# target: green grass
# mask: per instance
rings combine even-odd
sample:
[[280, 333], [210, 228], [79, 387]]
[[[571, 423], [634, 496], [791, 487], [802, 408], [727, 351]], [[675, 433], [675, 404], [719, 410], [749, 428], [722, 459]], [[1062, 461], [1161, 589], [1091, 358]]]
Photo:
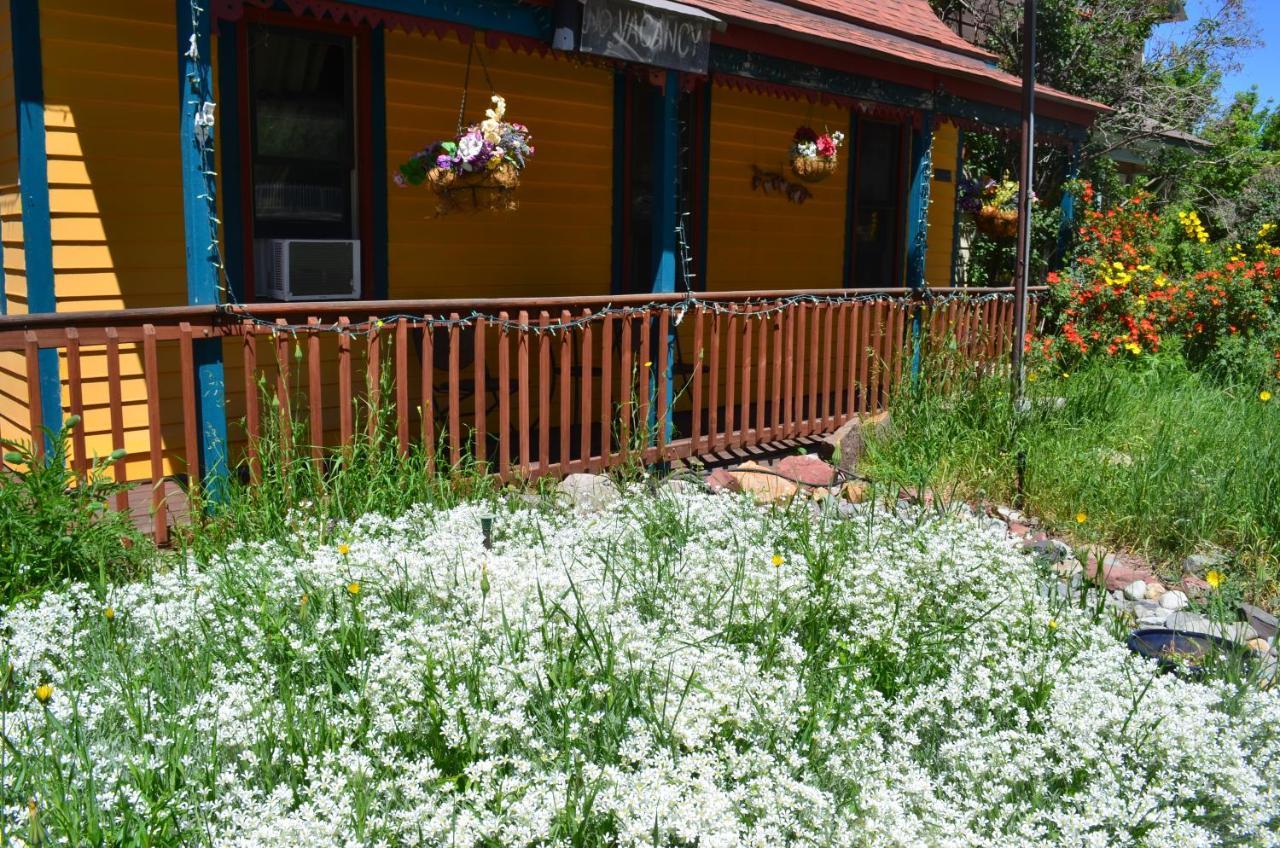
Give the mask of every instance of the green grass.
[[[1032, 408], [1016, 416], [1009, 400], [1009, 381], [1005, 374], [966, 374], [938, 360], [916, 387], [906, 385], [893, 401], [893, 432], [870, 445], [863, 469], [869, 476], [1008, 503], [1015, 501], [1017, 452], [1026, 451], [1025, 504], [1027, 511], [1082, 542], [1098, 542], [1139, 552], [1176, 574], [1180, 558], [1207, 544], [1222, 546], [1234, 554], [1229, 570], [1254, 598], [1272, 598], [1280, 589], [1280, 403], [1261, 401], [1255, 389], [1222, 385], [1187, 369], [1178, 358], [1167, 357], [1124, 363], [1097, 363], [1068, 374], [1031, 369], [1027, 386]], [[1054, 398], [1066, 399], [1058, 410]]]

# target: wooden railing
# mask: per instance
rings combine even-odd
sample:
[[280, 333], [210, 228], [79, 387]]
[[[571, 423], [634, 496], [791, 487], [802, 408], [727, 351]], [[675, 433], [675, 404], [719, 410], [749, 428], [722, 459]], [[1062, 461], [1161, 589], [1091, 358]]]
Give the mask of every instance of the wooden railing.
[[[129, 458], [113, 467], [118, 481], [196, 479], [202, 474], [199, 405], [198, 347], [215, 345], [224, 365], [229, 439], [220, 449], [232, 466], [255, 472], [264, 428], [323, 459], [325, 451], [389, 420], [402, 450], [420, 442], [433, 464], [473, 461], [506, 478], [595, 471], [627, 462], [669, 461], [832, 431], [852, 417], [880, 411], [911, 366], [917, 344], [950, 336], [973, 362], [997, 360], [1011, 345], [1013, 305], [1008, 290], [932, 290], [927, 294], [890, 289], [718, 293], [714, 295], [266, 304], [249, 307], [189, 307], [0, 317], [0, 392], [0, 437], [28, 439], [42, 427], [39, 349], [59, 350], [62, 413], [82, 419], [72, 433], [71, 466], [79, 475], [96, 455], [122, 448]], [[167, 532], [163, 486], [153, 485], [150, 504], [161, 541]]]

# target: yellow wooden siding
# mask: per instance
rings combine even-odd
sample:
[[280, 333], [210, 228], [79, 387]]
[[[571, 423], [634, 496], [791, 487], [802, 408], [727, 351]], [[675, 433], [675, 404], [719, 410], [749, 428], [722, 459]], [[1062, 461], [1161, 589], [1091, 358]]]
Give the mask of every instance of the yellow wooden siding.
[[[78, 0], [42, 0], [40, 10], [55, 293], [59, 312], [180, 305], [186, 302], [185, 259], [179, 129], [179, 88], [175, 8], [170, 0], [131, 0], [88, 6]], [[130, 478], [148, 478], [145, 390], [140, 346], [123, 344], [121, 365], [125, 440]], [[112, 450], [104, 348], [86, 348], [81, 365], [89, 454], [104, 455]], [[160, 396], [167, 474], [184, 471], [176, 456], [183, 442], [176, 343], [161, 344]], [[62, 355], [63, 407], [70, 406], [66, 356]]]
[[[389, 291], [392, 298], [430, 297], [553, 296], [608, 293], [610, 289], [611, 248], [613, 72], [560, 58], [497, 50], [484, 53], [495, 88], [507, 99], [507, 118], [530, 126], [536, 151], [518, 190], [519, 209], [513, 213], [457, 214], [435, 218], [436, 200], [426, 187], [388, 188]], [[455, 132], [467, 49], [451, 37], [445, 40], [389, 31], [386, 39], [387, 157], [391, 173], [416, 150]], [[467, 122], [482, 120], [490, 93], [478, 63], [472, 69]], [[390, 174], [370, 178], [392, 180]]]
[[707, 267], [708, 290], [812, 288], [840, 287], [843, 283], [848, 162], [842, 159], [838, 173], [819, 184], [808, 184], [814, 196], [799, 206], [778, 195], [767, 196], [752, 188], [752, 166], [782, 173], [791, 180], [787, 153], [797, 126], [808, 125], [819, 131], [846, 131], [851, 119], [846, 109], [816, 105], [717, 86], [711, 93], [711, 157], [709, 181]]
[[[0, 240], [3, 244], [3, 262], [5, 310], [9, 315], [27, 312], [24, 252], [18, 172], [17, 120], [13, 73], [12, 32], [9, 3], [0, 6]], [[29, 428], [26, 395], [25, 359], [20, 352], [0, 352], [0, 437], [24, 440], [29, 437]]]
[[958, 128], [951, 123], [941, 123], [935, 126], [932, 153], [932, 166], [934, 170], [944, 170], [951, 173], [951, 179], [947, 181], [932, 180], [930, 188], [925, 276], [926, 284], [932, 286], [947, 286], [951, 284], [957, 182], [959, 175], [956, 169], [958, 137]]

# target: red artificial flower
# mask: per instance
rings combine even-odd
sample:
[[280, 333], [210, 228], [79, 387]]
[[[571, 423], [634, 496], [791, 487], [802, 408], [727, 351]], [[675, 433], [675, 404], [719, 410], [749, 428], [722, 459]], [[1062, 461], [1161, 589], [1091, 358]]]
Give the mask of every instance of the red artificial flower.
[[837, 146], [829, 134], [823, 134], [817, 138], [816, 142], [819, 155], [829, 158], [835, 156], [837, 151]]

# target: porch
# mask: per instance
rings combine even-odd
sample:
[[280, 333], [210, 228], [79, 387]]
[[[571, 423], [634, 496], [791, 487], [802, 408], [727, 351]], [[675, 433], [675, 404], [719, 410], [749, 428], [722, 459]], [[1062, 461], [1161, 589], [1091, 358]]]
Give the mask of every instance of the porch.
[[[198, 306], [0, 318], [0, 354], [22, 357], [26, 373], [27, 426], [36, 433], [50, 413], [82, 420], [71, 432], [70, 465], [81, 476], [97, 457], [122, 449], [128, 457], [110, 469], [115, 481], [138, 483], [132, 494], [120, 493], [111, 507], [130, 510], [165, 543], [176, 518], [186, 511], [190, 480], [228, 474], [259, 475], [262, 446], [284, 447], [323, 464], [356, 438], [394, 439], [402, 452], [420, 448], [440, 468], [469, 465], [510, 480], [749, 451], [832, 431], [854, 416], [877, 413], [933, 347], [954, 344], [956, 354], [979, 365], [997, 363], [1011, 345], [1013, 303], [1009, 290], [968, 291], [943, 289], [825, 290], [569, 298], [392, 301], [231, 306]], [[215, 398], [200, 384], [201, 345], [216, 347], [229, 378]], [[53, 398], [45, 398], [38, 370], [43, 351], [64, 360], [70, 377]], [[127, 421], [124, 410], [132, 402], [147, 412], [141, 426]], [[141, 374], [136, 384], [121, 377], [132, 371]], [[199, 422], [230, 421], [223, 430]]]

